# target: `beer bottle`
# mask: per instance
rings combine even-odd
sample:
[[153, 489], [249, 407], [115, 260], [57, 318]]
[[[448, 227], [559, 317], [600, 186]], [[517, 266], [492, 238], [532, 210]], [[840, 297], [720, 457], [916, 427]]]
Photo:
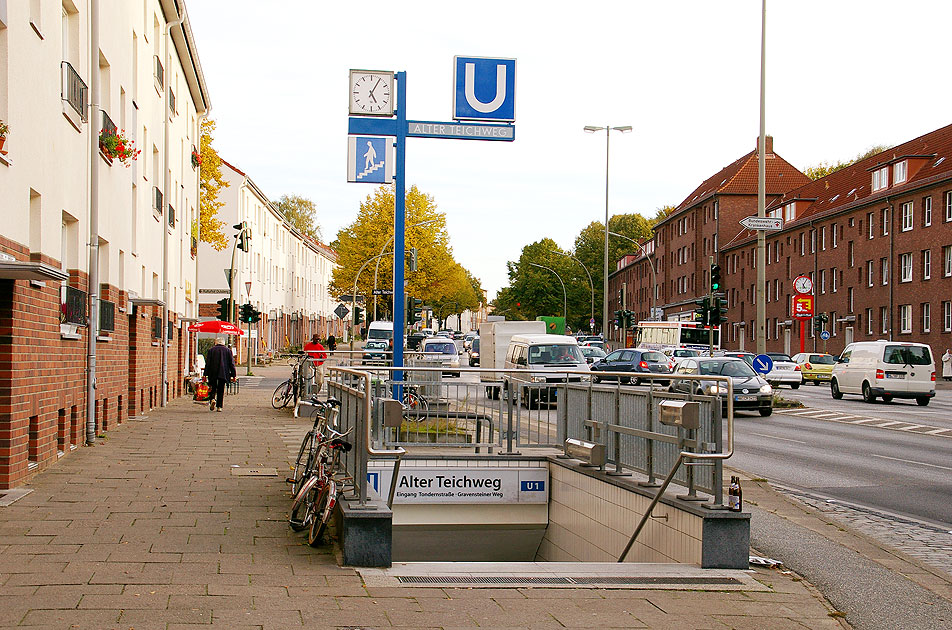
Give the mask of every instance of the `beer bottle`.
[[731, 476], [731, 482], [728, 493], [728, 507], [730, 511], [741, 512], [742, 510], [742, 491], [738, 476]]

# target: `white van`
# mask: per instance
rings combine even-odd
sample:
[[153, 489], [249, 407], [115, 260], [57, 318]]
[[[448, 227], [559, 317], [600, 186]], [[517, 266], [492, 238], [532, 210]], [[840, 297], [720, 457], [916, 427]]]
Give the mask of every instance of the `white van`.
[[374, 321], [369, 324], [367, 335], [367, 341], [387, 341], [393, 338], [393, 322], [387, 321]]
[[914, 398], [920, 406], [926, 406], [935, 395], [935, 362], [930, 346], [919, 343], [878, 340], [852, 343], [841, 354], [833, 368], [831, 380], [831, 394], [834, 399], [841, 399], [844, 393], [860, 394], [866, 402], [874, 402], [879, 396], [887, 403], [896, 398]]
[[[570, 336], [547, 334], [518, 334], [511, 337], [505, 360], [504, 383], [512, 382], [517, 388], [523, 384], [578, 382], [589, 379], [587, 375], [574, 374], [566, 375], [566, 371], [589, 371], [589, 365], [580, 350], [576, 339]], [[537, 401], [549, 403], [555, 402], [558, 386], [526, 388], [522, 395], [523, 403], [530, 407]]]
[[443, 374], [450, 376], [460, 377], [460, 359], [458, 350], [453, 340], [439, 337], [425, 339], [422, 343], [421, 350], [424, 354], [424, 358], [439, 362], [443, 369]]

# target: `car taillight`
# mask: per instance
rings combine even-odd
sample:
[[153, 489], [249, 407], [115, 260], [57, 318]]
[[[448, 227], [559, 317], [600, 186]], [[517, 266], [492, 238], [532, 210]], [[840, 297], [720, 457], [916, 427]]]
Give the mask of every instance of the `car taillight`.
[[931, 381], [933, 381], [933, 383], [936, 379], [936, 375], [934, 371], [931, 374]]
[[806, 363], [805, 366], [806, 369], [811, 370], [812, 370], [812, 365], [810, 363]]
[[800, 365], [796, 365], [794, 369], [796, 371], [801, 371], [801, 369]]
[[884, 379], [885, 375], [884, 370], [880, 369], [877, 369], [875, 374], [875, 378], [878, 379]]
[[639, 363], [639, 367], [643, 369], [648, 369], [648, 365], [646, 361], [642, 361]]

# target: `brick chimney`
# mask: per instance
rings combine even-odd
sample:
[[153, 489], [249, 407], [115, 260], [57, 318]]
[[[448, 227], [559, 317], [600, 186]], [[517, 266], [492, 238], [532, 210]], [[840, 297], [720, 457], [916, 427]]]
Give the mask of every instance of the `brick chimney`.
[[[765, 149], [766, 147], [765, 155], [771, 155], [774, 153], [773, 148], [773, 137], [770, 135], [765, 135]], [[755, 140], [755, 148], [759, 148], [759, 135]]]

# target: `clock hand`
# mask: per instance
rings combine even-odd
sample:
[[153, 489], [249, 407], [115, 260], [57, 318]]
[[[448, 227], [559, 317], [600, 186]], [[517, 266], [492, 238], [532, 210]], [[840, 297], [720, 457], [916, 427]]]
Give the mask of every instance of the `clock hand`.
[[373, 89], [368, 95], [371, 100], [375, 103], [377, 102], [373, 94]]

